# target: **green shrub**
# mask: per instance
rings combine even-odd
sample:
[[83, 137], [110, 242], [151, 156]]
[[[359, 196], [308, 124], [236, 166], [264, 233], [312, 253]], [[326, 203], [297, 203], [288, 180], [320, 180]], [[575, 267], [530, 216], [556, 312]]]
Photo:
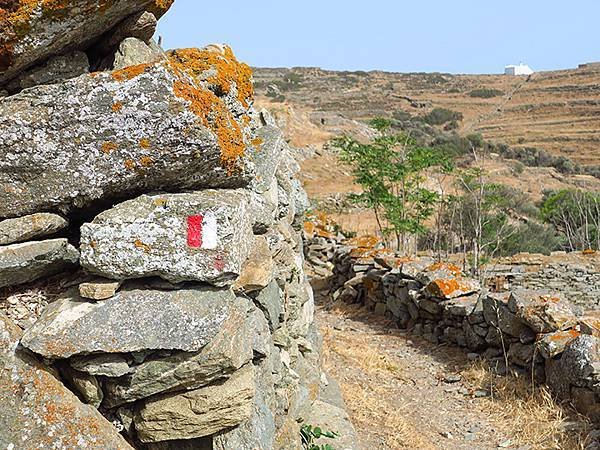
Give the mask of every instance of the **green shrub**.
[[431, 125], [442, 125], [448, 122], [455, 121], [462, 121], [463, 117], [462, 113], [444, 108], [435, 108], [423, 117], [423, 120], [427, 123]]
[[314, 427], [308, 424], [303, 424], [300, 431], [303, 448], [306, 450], [335, 450], [330, 444], [319, 445], [314, 442], [322, 437], [333, 439], [337, 438], [339, 434], [335, 432], [322, 430], [320, 427]]
[[480, 98], [491, 98], [499, 96], [504, 94], [503, 91], [495, 89], [483, 88], [479, 88], [481, 89], [475, 89], [469, 92], [469, 96], [471, 97]]

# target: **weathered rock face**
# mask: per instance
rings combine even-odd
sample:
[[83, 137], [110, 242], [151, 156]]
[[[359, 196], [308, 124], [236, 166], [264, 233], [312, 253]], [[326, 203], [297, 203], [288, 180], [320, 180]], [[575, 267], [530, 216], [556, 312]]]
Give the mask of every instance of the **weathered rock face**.
[[0, 222], [0, 245], [6, 245], [51, 235], [65, 228], [68, 224], [66, 220], [60, 216], [54, 214], [40, 213], [30, 215], [13, 219], [7, 219]]
[[32, 358], [17, 349], [21, 331], [4, 316], [0, 314], [0, 365], [3, 369], [0, 373], [0, 403], [3, 407], [0, 417], [0, 447], [18, 449], [26, 442], [27, 448], [78, 448], [123, 450], [131, 448], [110, 423], [94, 407], [83, 404], [44, 367]]
[[89, 73], [89, 63], [87, 55], [83, 52], [79, 51], [74, 51], [66, 54], [53, 57], [41, 66], [34, 67], [11, 81], [6, 87], [9, 92], [14, 92], [40, 85], [57, 83], [84, 74]]
[[23, 346], [48, 358], [67, 358], [74, 355], [96, 353], [117, 353], [150, 350], [179, 350], [191, 352], [199, 350], [210, 341], [229, 318], [234, 307], [235, 297], [231, 292], [206, 288], [197, 288], [172, 291], [124, 290], [112, 298], [102, 302], [84, 302], [75, 290], [50, 305], [33, 327], [27, 330], [21, 341]]
[[[173, 396], [159, 397], [144, 403], [138, 411], [134, 420], [140, 439], [144, 442], [151, 442], [178, 439], [190, 439], [210, 435], [238, 425], [251, 416], [255, 385], [253, 365], [249, 365], [237, 372], [230, 378], [222, 384], [218, 384]], [[165, 429], [164, 424], [166, 420], [169, 424], [169, 428]]]
[[153, 196], [144, 196], [123, 203], [99, 215], [90, 223], [81, 228], [82, 265], [92, 272], [111, 278], [120, 279], [159, 276], [170, 281], [204, 281], [217, 285], [229, 284], [239, 275], [253, 240], [247, 197], [243, 191], [221, 190], [206, 190], [200, 192], [185, 194], [169, 194]]
[[176, 352], [168, 356], [162, 356], [158, 358], [151, 358], [138, 365], [131, 365], [125, 377], [106, 381], [107, 405], [114, 406], [149, 397], [158, 393], [167, 391], [196, 389], [217, 380], [226, 378], [252, 359], [253, 355], [252, 347], [252, 337], [255, 331], [246, 320], [245, 301], [239, 298], [227, 321], [223, 323], [217, 334], [199, 352]]
[[159, 17], [171, 6], [172, 0], [161, 1], [149, 0], [126, 0], [91, 2], [83, 0], [53, 1], [38, 0], [29, 2], [15, 1], [3, 2], [0, 8], [0, 15], [3, 21], [0, 36], [0, 85], [9, 80], [25, 69], [54, 55], [60, 54], [69, 49], [84, 49], [103, 34], [131, 15], [147, 10]]
[[[203, 187], [234, 187], [246, 185], [252, 176], [254, 164], [244, 157], [246, 147], [251, 145], [251, 129], [237, 123], [247, 111], [233, 94], [228, 94], [222, 99], [181, 71], [175, 63], [163, 63], [152, 66], [134, 66], [120, 71], [84, 76], [56, 85], [42, 86], [0, 100], [0, 218], [14, 217], [43, 210], [68, 211], [75, 207], [83, 207], [96, 200], [118, 198], [144, 190], [161, 189], [169, 191]], [[211, 123], [207, 118], [214, 108], [223, 111], [223, 117]], [[237, 103], [239, 110], [235, 117], [225, 109], [224, 102]]]
[[114, 54], [108, 57], [108, 61], [104, 64], [108, 65], [113, 69], [117, 70], [140, 64], [155, 62], [166, 59], [166, 56], [160, 47], [152, 42], [148, 44], [141, 40], [133, 37], [128, 37], [121, 42]]
[[0, 246], [0, 287], [16, 285], [33, 281], [45, 276], [50, 276], [58, 273], [75, 265], [80, 257], [78, 251], [64, 239], [54, 239], [45, 241], [20, 243], [7, 246]]

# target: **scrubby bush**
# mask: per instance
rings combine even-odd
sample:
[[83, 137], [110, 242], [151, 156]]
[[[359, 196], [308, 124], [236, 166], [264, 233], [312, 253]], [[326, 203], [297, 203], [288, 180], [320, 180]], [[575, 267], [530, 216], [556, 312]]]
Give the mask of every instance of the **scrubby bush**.
[[503, 95], [503, 91], [495, 89], [485, 88], [481, 88], [479, 89], [475, 89], [469, 92], [469, 96], [471, 97], [480, 98], [491, 98]]
[[435, 108], [423, 117], [423, 120], [427, 123], [431, 125], [442, 125], [448, 122], [455, 121], [461, 121], [463, 118], [463, 114], [459, 112], [450, 110], [445, 108]]
[[531, 221], [526, 223], [514, 226], [505, 239], [501, 241], [496, 250], [496, 254], [500, 256], [509, 256], [521, 252], [549, 254], [553, 251], [559, 250], [562, 245], [562, 241], [553, 227]]

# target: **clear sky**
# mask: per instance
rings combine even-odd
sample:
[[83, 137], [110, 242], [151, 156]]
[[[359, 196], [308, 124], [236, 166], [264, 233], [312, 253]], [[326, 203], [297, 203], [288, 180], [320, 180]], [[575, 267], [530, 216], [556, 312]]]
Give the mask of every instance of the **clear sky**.
[[579, 63], [600, 60], [600, 0], [288, 0], [211, 0], [176, 0], [170, 11], [159, 22], [158, 34], [163, 35], [163, 48], [199, 47], [212, 43], [226, 43], [231, 45], [238, 58], [253, 66], [264, 67], [314, 66], [337, 70], [379, 70], [407, 72], [496, 73], [503, 71], [504, 65], [524, 62], [537, 71], [576, 67]]

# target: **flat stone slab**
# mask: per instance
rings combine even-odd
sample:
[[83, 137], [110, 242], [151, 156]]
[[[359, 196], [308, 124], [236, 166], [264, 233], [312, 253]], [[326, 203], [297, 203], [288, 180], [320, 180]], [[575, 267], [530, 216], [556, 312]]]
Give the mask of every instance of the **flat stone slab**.
[[256, 334], [251, 322], [246, 319], [247, 300], [238, 297], [231, 308], [228, 320], [224, 322], [218, 333], [199, 352], [177, 352], [169, 356], [150, 357], [147, 361], [130, 368], [126, 376], [119, 378], [112, 378], [106, 381], [106, 404], [111, 407], [145, 398], [166, 391], [177, 391], [197, 389], [219, 379], [226, 378], [253, 358], [253, 338]]
[[97, 300], [105, 300], [115, 295], [121, 284], [121, 282], [112, 280], [102, 279], [98, 279], [90, 282], [81, 283], [79, 286], [79, 292], [80, 296], [86, 299]]
[[69, 449], [82, 448], [98, 450], [123, 450], [132, 448], [121, 436], [113, 425], [106, 420], [94, 407], [84, 404], [49, 372], [30, 356], [17, 350], [21, 330], [4, 316], [0, 314], [0, 390], [0, 403], [2, 410], [0, 417], [0, 449], [43, 448], [58, 448]]
[[552, 293], [546, 290], [539, 290], [517, 289], [512, 291], [508, 303], [509, 310], [523, 320], [537, 333], [550, 333], [556, 331], [566, 330], [573, 327], [577, 324], [578, 320], [573, 311], [570, 303], [560, 295]]
[[234, 290], [249, 293], [263, 289], [269, 285], [273, 278], [274, 264], [270, 249], [267, 240], [262, 236], [256, 236], [248, 258], [243, 265], [241, 273], [234, 285]]
[[163, 395], [147, 401], [138, 409], [134, 418], [134, 423], [140, 439], [143, 443], [181, 439], [191, 439], [211, 435], [223, 430], [231, 428], [250, 418], [252, 412], [255, 389], [254, 366], [247, 365], [237, 371], [224, 383], [212, 385], [195, 390], [173, 395]]
[[122, 291], [110, 299], [99, 302], [83, 301], [75, 288], [48, 306], [38, 321], [26, 331], [21, 342], [23, 346], [47, 358], [59, 359], [94, 353], [125, 353], [146, 350], [179, 350], [191, 352], [198, 351], [212, 339], [230, 317], [235, 295], [230, 291], [203, 287], [194, 289], [183, 289], [175, 291], [161, 291], [134, 289]]
[[30, 240], [51, 235], [65, 228], [69, 223], [59, 215], [47, 213], [37, 213], [22, 217], [0, 221], [0, 245], [6, 245]]
[[65, 239], [54, 239], [50, 240], [29, 242], [4, 246], [0, 246], [0, 287], [16, 285], [31, 282], [40, 278], [56, 274], [75, 265], [79, 258], [79, 252]]
[[232, 283], [240, 273], [254, 240], [247, 196], [243, 190], [206, 190], [200, 192], [149, 196], [145, 195], [118, 205], [100, 214], [92, 222], [81, 226], [81, 263], [89, 271], [112, 279], [121, 279], [159, 276], [171, 282], [190, 281], [202, 281], [220, 286]]
[[441, 275], [441, 276], [433, 279], [426, 287], [427, 292], [434, 297], [441, 299], [448, 300], [479, 292], [480, 290], [480, 285], [477, 280], [463, 277], [447, 276]]

